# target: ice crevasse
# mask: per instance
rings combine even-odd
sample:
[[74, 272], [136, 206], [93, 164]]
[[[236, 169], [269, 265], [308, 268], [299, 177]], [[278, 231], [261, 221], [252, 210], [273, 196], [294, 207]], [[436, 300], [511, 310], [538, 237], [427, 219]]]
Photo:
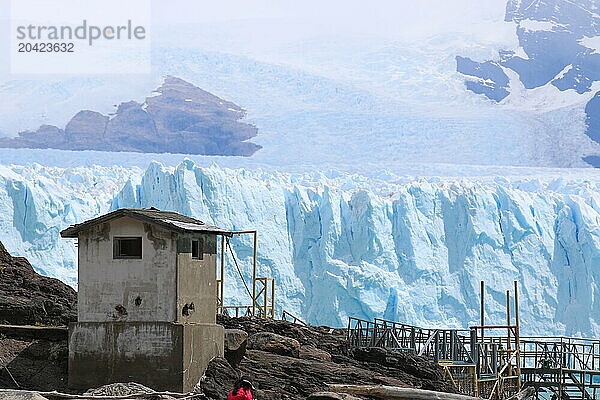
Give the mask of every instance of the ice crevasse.
[[[119, 207], [153, 207], [180, 212], [222, 227], [232, 229], [257, 229], [259, 233], [258, 259], [259, 275], [275, 277], [277, 308], [290, 311], [312, 323], [344, 327], [349, 316], [364, 318], [382, 317], [423, 326], [465, 327], [479, 320], [479, 281], [484, 280], [487, 286], [487, 316], [490, 323], [505, 321], [505, 291], [512, 288], [513, 280], [519, 281], [522, 331], [528, 334], [600, 335], [600, 299], [598, 288], [600, 277], [600, 179], [542, 177], [467, 179], [435, 178], [386, 182], [351, 175], [327, 176], [320, 174], [293, 175], [240, 169], [202, 168], [187, 160], [173, 168], [153, 163], [144, 171], [135, 168], [101, 167], [60, 169], [38, 166], [0, 167], [0, 238], [14, 254], [27, 256], [42, 273], [76, 284], [76, 249], [73, 243], [59, 238], [58, 231], [68, 225]], [[237, 271], [231, 264], [227, 269], [226, 303], [247, 304], [249, 300]], [[236, 236], [231, 242], [246, 280], [251, 275], [251, 237]]]

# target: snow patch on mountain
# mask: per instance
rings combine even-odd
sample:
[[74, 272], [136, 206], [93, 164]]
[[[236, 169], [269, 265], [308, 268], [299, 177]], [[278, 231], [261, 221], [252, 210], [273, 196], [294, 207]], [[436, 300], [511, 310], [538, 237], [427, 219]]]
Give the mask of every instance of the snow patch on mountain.
[[527, 18], [520, 21], [519, 27], [527, 31], [551, 31], [555, 28], [560, 27], [564, 27], [565, 25], [560, 24], [550, 21], [539, 21]]
[[593, 50], [594, 51], [590, 54], [600, 54], [600, 35], [589, 37], [584, 36], [583, 38], [579, 40], [579, 43], [589, 49]]

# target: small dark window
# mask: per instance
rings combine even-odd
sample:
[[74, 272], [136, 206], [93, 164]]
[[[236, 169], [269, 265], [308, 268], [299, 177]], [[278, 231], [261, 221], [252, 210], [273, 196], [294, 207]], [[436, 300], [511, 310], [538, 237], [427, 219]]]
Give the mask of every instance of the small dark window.
[[142, 237], [121, 237], [119, 238], [114, 238], [113, 251], [113, 258], [118, 259], [142, 259]]
[[192, 258], [200, 260], [203, 259], [203, 244], [202, 240], [196, 239], [192, 239], [191, 244], [191, 248]]

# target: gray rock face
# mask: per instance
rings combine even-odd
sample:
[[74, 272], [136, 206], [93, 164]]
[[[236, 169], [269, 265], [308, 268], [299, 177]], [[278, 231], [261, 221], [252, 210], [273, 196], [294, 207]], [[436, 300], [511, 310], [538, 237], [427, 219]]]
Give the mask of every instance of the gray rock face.
[[108, 117], [97, 112], [86, 110], [77, 113], [69, 122], [66, 126], [64, 132], [66, 144], [70, 144], [75, 149], [86, 149], [89, 143], [100, 140], [105, 136], [106, 125], [109, 119]]
[[238, 329], [225, 329], [224, 346], [225, 354], [225, 358], [234, 368], [238, 366], [245, 354], [247, 345], [248, 335], [245, 331]]
[[132, 101], [121, 103], [112, 117], [90, 110], [80, 111], [69, 121], [64, 129], [49, 125], [43, 125], [36, 131], [21, 132], [17, 138], [0, 138], [0, 147], [19, 148], [51, 148], [69, 150], [126, 151], [130, 152], [249, 156], [262, 147], [246, 141], [257, 135], [257, 130], [255, 126], [240, 121], [245, 115], [245, 111], [235, 104], [219, 98], [181, 79], [169, 76], [160, 88], [142, 104]]
[[50, 325], [65, 325], [76, 320], [76, 293], [73, 289], [57, 279], [45, 277], [38, 274], [27, 260], [21, 257], [13, 257], [0, 242], [0, 324], [31, 325], [37, 324]]
[[280, 355], [291, 357], [299, 357], [300, 343], [295, 339], [269, 332], [260, 332], [250, 336], [248, 339], [248, 349], [259, 350]]

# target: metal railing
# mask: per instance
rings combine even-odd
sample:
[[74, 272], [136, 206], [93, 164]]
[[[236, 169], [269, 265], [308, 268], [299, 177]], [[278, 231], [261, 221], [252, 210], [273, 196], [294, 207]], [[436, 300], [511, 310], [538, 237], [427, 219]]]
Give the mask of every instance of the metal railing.
[[521, 368], [537, 368], [548, 369], [559, 368], [573, 370], [581, 370], [596, 371], [600, 370], [600, 340], [592, 339], [569, 337], [523, 337], [521, 340]]
[[217, 313], [220, 314], [238, 318], [246, 316], [253, 316], [253, 306], [217, 306]]
[[472, 364], [473, 360], [469, 349], [470, 337], [464, 334], [470, 331], [462, 329], [428, 329], [381, 319], [370, 321], [350, 317], [347, 334], [349, 348], [364, 347], [379, 347], [397, 350], [407, 350], [419, 355], [432, 357], [435, 361], [450, 361], [458, 363]]
[[281, 319], [284, 321], [292, 322], [292, 323], [304, 326], [308, 326], [308, 324], [299, 318], [283, 309]]

